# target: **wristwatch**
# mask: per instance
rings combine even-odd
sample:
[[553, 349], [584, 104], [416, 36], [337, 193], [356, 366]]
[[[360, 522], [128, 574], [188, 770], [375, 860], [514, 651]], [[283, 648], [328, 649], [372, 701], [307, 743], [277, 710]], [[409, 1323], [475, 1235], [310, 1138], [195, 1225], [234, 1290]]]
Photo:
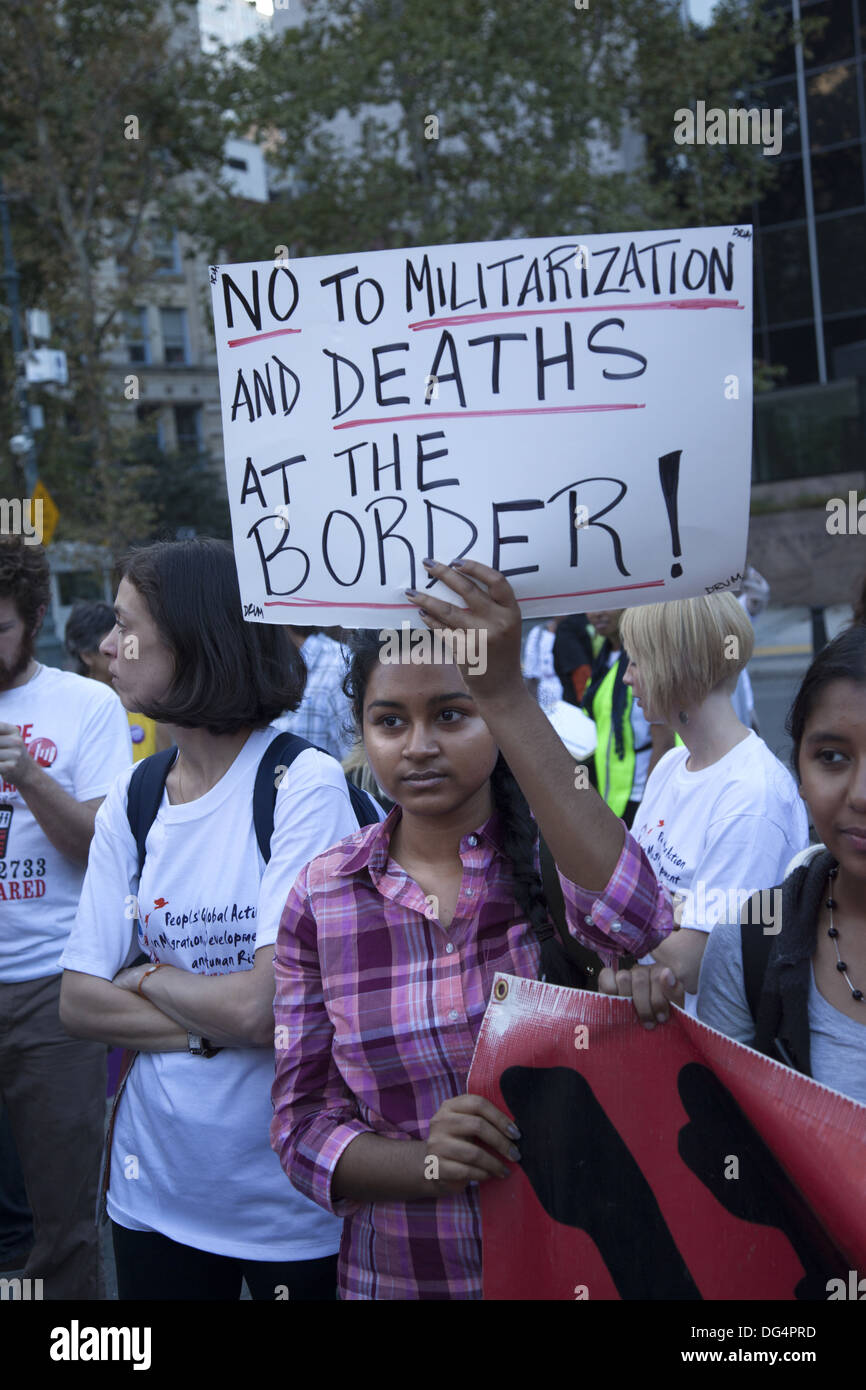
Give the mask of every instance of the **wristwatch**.
[[222, 1050], [221, 1048], [212, 1046], [208, 1039], [188, 1031], [188, 1049], [191, 1054], [208, 1058], [212, 1057]]

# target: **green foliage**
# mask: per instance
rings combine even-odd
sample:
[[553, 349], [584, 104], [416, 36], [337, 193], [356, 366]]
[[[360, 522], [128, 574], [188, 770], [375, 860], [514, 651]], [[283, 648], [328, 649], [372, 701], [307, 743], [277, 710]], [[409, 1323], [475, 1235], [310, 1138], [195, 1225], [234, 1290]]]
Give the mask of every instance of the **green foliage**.
[[[104, 359], [129, 308], [154, 298], [157, 241], [173, 228], [189, 235], [214, 261], [266, 259], [283, 243], [297, 256], [422, 244], [742, 221], [775, 172], [775, 162], [751, 147], [676, 146], [673, 113], [701, 98], [709, 105], [761, 105], [761, 86], [788, 24], [757, 0], [721, 0], [711, 27], [682, 26], [680, 0], [593, 0], [584, 11], [563, 0], [308, 0], [303, 24], [257, 41], [238, 54], [201, 55], [194, 0], [5, 0], [0, 68], [1, 165], [10, 205], [23, 304], [44, 306], [52, 314], [55, 343], [67, 351], [71, 381], [67, 391], [40, 390], [47, 426], [38, 438], [41, 474], [62, 510], [61, 537], [101, 540], [115, 547], [180, 524], [228, 534], [224, 496], [206, 465], [180, 457], [164, 460], [141, 429], [127, 428], [117, 409], [120, 371]], [[260, 140], [284, 183], [269, 205], [231, 197], [222, 178], [222, 151], [228, 134]], [[11, 353], [6, 332], [0, 336], [0, 438], [15, 433]], [[0, 478], [23, 486], [15, 461], [0, 458]], [[624, 140], [628, 157], [613, 169], [606, 153]]]
[[[3, 11], [4, 42], [0, 54], [0, 126], [4, 130], [2, 172], [9, 199], [23, 304], [44, 306], [52, 315], [55, 343], [66, 350], [70, 376], [69, 391], [39, 393], [46, 410], [46, 430], [38, 437], [41, 475], [63, 510], [63, 536], [85, 535], [120, 545], [146, 527], [155, 510], [141, 494], [141, 477], [118, 462], [134, 447], [135, 430], [124, 426], [116, 372], [104, 358], [122, 326], [124, 311], [139, 302], [157, 264], [158, 242], [174, 229], [197, 231], [199, 202], [205, 195], [215, 207], [228, 196], [220, 181], [227, 122], [214, 91], [216, 66], [199, 52], [195, 0], [137, 0], [134, 6], [117, 5], [116, 0], [6, 0]], [[12, 362], [4, 334], [2, 370], [4, 412], [10, 416]]]
[[[678, 146], [673, 141], [674, 112], [701, 99], [712, 105], [753, 105], [785, 28], [755, 0], [723, 0], [709, 28], [682, 25], [679, 0], [609, 0], [580, 11], [560, 0], [436, 0], [310, 0], [304, 25], [249, 46], [247, 67], [226, 75], [226, 103], [235, 113], [238, 132], [254, 128], [267, 137], [289, 186], [255, 228], [236, 223], [231, 250], [247, 260], [285, 242], [298, 255], [416, 244], [566, 233], [572, 235], [652, 226], [710, 225], [739, 219], [774, 175], [773, 161], [753, 147]], [[617, 147], [625, 134], [631, 155], [613, 172], [603, 150]], [[350, 117], [357, 122], [349, 149], [342, 137]], [[438, 119], [438, 139], [430, 138], [429, 116]]]
[[105, 315], [96, 320], [100, 347], [119, 308], [134, 303], [136, 288], [152, 274], [155, 262], [144, 234], [147, 225], [154, 234], [196, 226], [195, 191], [219, 179], [227, 120], [209, 90], [212, 70], [195, 46], [178, 41], [185, 26], [195, 25], [195, 0], [136, 0], [135, 6], [118, 6], [114, 0], [5, 0], [4, 43], [0, 58], [0, 116], [4, 131], [3, 173], [18, 225], [34, 234], [17, 240], [21, 272], [37, 280], [42, 294], [63, 307], [73, 330], [85, 307], [78, 300], [100, 263], [115, 257], [123, 269], [126, 292], [117, 296]]
[[134, 471], [139, 498], [150, 510], [149, 522], [137, 539], [145, 541], [154, 536], [173, 538], [179, 528], [192, 528], [199, 534], [229, 539], [231, 535], [230, 516], [223, 469], [215, 466], [207, 456], [188, 451], [162, 453], [152, 435], [137, 438], [125, 466]]
[[788, 369], [784, 364], [771, 365], [761, 359], [755, 359], [753, 363], [753, 385], [755, 394], [761, 394], [769, 392], [784, 384]]

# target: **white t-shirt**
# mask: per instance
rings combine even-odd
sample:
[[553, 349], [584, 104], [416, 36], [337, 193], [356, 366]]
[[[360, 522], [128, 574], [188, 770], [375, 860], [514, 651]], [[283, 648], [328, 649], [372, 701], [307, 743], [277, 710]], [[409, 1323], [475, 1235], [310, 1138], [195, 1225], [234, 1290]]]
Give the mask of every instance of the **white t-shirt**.
[[[808, 845], [808, 820], [793, 778], [762, 740], [753, 731], [712, 766], [693, 772], [687, 770], [688, 749], [680, 746], [663, 755], [650, 776], [631, 831], [647, 855], [660, 882], [674, 894], [684, 897], [680, 926], [708, 932], [721, 921], [739, 922], [743, 905], [753, 892], [779, 883], [792, 856]], [[694, 1015], [695, 995], [686, 995], [687, 1010]]]
[[[253, 784], [260, 759], [276, 732], [270, 727], [253, 733], [221, 780], [200, 799], [171, 806], [166, 794], [146, 840], [147, 853], [139, 891], [140, 921], [131, 920], [129, 905], [136, 891], [137, 853], [125, 810], [129, 774], [117, 779], [100, 811], [76, 923], [62, 961], [63, 967], [109, 980], [142, 948], [156, 960], [201, 974], [222, 974], [253, 967], [255, 950], [275, 943], [283, 907], [296, 876], [308, 861], [358, 828], [341, 768], [333, 759], [313, 749], [300, 753], [278, 787], [270, 861], [265, 868], [256, 841], [252, 815]], [[179, 1052], [139, 1053], [119, 1103], [112, 1150], [108, 1212], [121, 1226], [157, 1231], [180, 1243], [215, 1253], [261, 1261], [306, 1260], [330, 1255], [338, 1249], [342, 1224], [293, 1188], [269, 1143], [274, 1056], [272, 1047], [226, 1048], [210, 1059]]]
[[[32, 758], [76, 801], [82, 802], [106, 795], [114, 778], [132, 763], [132, 745], [126, 712], [115, 693], [100, 682], [42, 665], [28, 683], [0, 692], [0, 721], [17, 726]], [[59, 959], [74, 919], [85, 871], [84, 866], [65, 856], [52, 845], [15, 785], [0, 778], [0, 982], [9, 983], [39, 979], [60, 973]]]

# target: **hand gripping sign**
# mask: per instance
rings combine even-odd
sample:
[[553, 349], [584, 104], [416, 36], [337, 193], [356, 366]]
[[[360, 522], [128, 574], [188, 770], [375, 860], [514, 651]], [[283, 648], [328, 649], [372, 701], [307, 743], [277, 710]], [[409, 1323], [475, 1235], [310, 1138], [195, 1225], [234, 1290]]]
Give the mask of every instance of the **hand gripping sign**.
[[497, 973], [466, 1086], [512, 1116], [519, 1130], [521, 1159], [507, 1181], [481, 1184], [485, 1299], [599, 1300], [798, 1299], [825, 1301], [866, 1261], [863, 1155], [866, 1150], [866, 1108], [755, 1052], [677, 1010], [667, 1024], [648, 1035], [628, 1001]]
[[708, 228], [636, 234], [482, 243], [211, 267], [228, 489], [244, 613], [253, 621], [395, 626], [415, 613], [403, 590], [436, 586], [419, 565], [422, 557], [479, 559], [509, 576], [526, 618], [685, 597], [730, 587], [742, 576], [747, 536], [751, 448], [751, 234], [748, 228]]

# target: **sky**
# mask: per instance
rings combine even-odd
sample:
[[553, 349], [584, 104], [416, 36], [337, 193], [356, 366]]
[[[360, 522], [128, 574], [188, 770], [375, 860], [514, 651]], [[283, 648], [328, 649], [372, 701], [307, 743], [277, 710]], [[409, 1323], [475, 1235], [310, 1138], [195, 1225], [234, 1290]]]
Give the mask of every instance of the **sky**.
[[692, 19], [700, 24], [704, 24], [708, 22], [711, 17], [712, 11], [715, 5], [715, 0], [683, 0], [684, 6]]
[[[701, 24], [708, 22], [715, 4], [715, 0], [682, 0], [682, 4], [693, 20]], [[256, 9], [261, 13], [269, 15], [273, 14], [273, 0], [255, 0]]]

